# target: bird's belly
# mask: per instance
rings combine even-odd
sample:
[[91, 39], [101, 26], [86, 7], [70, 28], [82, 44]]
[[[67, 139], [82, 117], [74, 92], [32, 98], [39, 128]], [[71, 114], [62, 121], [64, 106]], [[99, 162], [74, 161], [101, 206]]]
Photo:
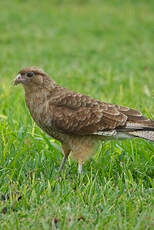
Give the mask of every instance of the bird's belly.
[[99, 148], [101, 142], [99, 138], [91, 136], [73, 136], [69, 138], [69, 145], [72, 151], [71, 152], [71, 156], [77, 160], [80, 161], [84, 161], [88, 159], [93, 155], [96, 154]]

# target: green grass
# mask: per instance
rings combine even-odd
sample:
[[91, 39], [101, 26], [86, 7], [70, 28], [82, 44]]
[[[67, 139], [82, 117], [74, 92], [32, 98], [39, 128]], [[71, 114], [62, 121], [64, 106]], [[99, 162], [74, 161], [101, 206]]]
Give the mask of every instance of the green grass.
[[38, 65], [42, 67], [59, 83], [68, 88], [87, 94], [105, 101], [133, 107], [138, 109], [150, 118], [154, 119], [154, 80], [153, 76], [154, 68], [154, 41], [153, 37], [154, 5], [153, 1], [124, 1], [120, 0], [104, 1], [62, 1], [31, 1], [8, 0], [0, 2], [0, 118], [0, 229], [8, 230], [17, 229], [21, 230], [38, 229], [108, 229], [135, 230], [139, 229], [150, 230], [154, 222], [153, 189], [153, 162], [154, 144], [140, 139], [103, 142], [101, 151], [95, 157], [84, 164], [83, 173], [80, 178], [77, 173], [77, 164], [74, 160], [69, 159], [60, 179], [55, 179], [62, 157], [59, 143], [42, 132], [33, 122], [25, 105], [23, 89], [19, 87], [12, 87], [11, 82], [20, 68], [29, 65]]

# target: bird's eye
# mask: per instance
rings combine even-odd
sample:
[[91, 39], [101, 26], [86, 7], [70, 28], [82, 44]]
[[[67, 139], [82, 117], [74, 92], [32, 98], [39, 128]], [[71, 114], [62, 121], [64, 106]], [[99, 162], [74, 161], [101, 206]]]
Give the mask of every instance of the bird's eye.
[[27, 77], [33, 77], [34, 76], [34, 72], [29, 72], [25, 75], [27, 75]]

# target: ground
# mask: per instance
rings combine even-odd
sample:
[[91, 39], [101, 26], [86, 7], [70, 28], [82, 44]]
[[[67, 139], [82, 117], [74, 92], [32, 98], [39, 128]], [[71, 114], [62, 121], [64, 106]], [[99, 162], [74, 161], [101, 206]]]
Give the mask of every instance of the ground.
[[153, 1], [114, 0], [108, 1], [93, 0], [81, 1], [53, 1], [47, 0], [43, 1], [29, 0], [25, 1], [13, 0], [0, 1], [0, 126], [0, 228], [6, 230], [19, 229], [26, 230], [31, 229], [35, 230], [60, 229], [102, 229], [109, 230], [113, 229], [122, 230], [152, 229], [154, 219], [153, 202], [153, 160], [154, 144], [144, 140], [139, 139], [119, 141], [106, 141], [102, 143], [102, 147], [95, 157], [84, 164], [82, 176], [77, 175], [77, 163], [71, 159], [67, 163], [61, 177], [56, 180], [56, 176], [62, 157], [60, 144], [42, 132], [33, 122], [25, 105], [23, 89], [19, 87], [13, 87], [11, 83], [20, 68], [29, 65], [38, 65], [44, 68], [56, 81], [64, 86], [100, 99], [104, 101], [132, 107], [137, 109], [154, 120], [154, 82], [153, 78], [154, 66], [154, 41], [153, 37], [154, 5]]

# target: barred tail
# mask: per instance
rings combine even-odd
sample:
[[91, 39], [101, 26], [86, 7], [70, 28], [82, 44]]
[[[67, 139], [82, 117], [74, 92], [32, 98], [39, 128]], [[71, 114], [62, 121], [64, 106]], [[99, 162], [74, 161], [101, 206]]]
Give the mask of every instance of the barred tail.
[[154, 131], [147, 130], [149, 131], [140, 130], [142, 131], [136, 131], [130, 132], [128, 133], [136, 137], [140, 137], [154, 142]]

